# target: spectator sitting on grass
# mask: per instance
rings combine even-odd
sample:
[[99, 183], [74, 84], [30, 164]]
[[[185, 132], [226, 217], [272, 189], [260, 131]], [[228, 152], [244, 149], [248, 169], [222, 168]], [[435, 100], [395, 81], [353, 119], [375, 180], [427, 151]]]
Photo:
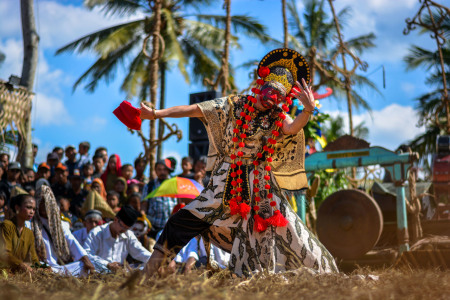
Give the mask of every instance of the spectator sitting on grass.
[[4, 267], [19, 271], [32, 272], [32, 270], [29, 263], [40, 263], [35, 249], [35, 240], [33, 232], [29, 229], [25, 227], [25, 221], [28, 221], [32, 219], [35, 213], [36, 207], [35, 199], [31, 196], [26, 194], [21, 194], [11, 199], [11, 206], [15, 213], [13, 218], [0, 223], [0, 268]]
[[37, 192], [37, 211], [32, 221], [32, 228], [35, 238], [36, 251], [40, 260], [48, 264], [52, 269], [56, 273], [64, 275], [80, 276], [96, 270], [89, 259], [85, 250], [78, 242], [71, 232], [68, 223], [61, 220], [60, 211], [50, 187], [43, 185]]
[[143, 263], [147, 262], [151, 255], [151, 253], [141, 245], [132, 231], [129, 230], [134, 224], [139, 216], [139, 212], [132, 208], [131, 206], [125, 205], [117, 214], [112, 222], [96, 227], [90, 232], [84, 246], [98, 271], [103, 272], [116, 272], [123, 268], [123, 264], [129, 254], [134, 259]]
[[96, 227], [103, 224], [102, 218], [102, 214], [100, 211], [96, 210], [90, 210], [85, 214], [84, 218], [84, 222], [83, 220], [84, 227], [78, 230], [73, 232], [74, 237], [77, 239], [80, 244], [80, 245], [84, 245], [85, 242], [91, 230]]

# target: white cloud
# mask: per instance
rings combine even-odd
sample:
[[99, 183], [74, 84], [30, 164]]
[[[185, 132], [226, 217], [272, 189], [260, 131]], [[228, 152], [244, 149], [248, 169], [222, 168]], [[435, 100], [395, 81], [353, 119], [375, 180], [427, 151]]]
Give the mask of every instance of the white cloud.
[[73, 123], [72, 119], [63, 103], [61, 99], [43, 94], [38, 93], [33, 100], [33, 107], [32, 114], [33, 126], [35, 123], [43, 126], [54, 125], [72, 124]]
[[46, 48], [58, 48], [83, 36], [109, 26], [118, 24], [129, 20], [142, 18], [143, 14], [131, 17], [108, 17], [98, 8], [90, 10], [84, 7], [69, 5], [65, 5], [51, 1], [42, 1], [39, 6], [39, 14], [46, 17], [40, 19], [40, 33], [42, 46]]
[[[425, 132], [424, 128], [418, 128], [416, 125], [418, 121], [417, 112], [410, 106], [403, 106], [396, 104], [392, 104], [380, 110], [372, 112], [372, 118], [368, 112], [357, 115], [353, 115], [353, 121], [354, 127], [364, 121], [369, 130], [369, 136], [367, 140], [373, 146], [381, 146], [393, 151], [401, 144], [410, 140], [419, 134]], [[328, 113], [335, 118], [338, 115], [344, 119], [344, 131], [348, 132], [348, 112], [333, 111]]]
[[0, 40], [0, 51], [4, 53], [6, 57], [3, 63], [0, 68], [0, 78], [4, 80], [8, 80], [9, 76], [12, 74], [20, 76], [22, 71], [23, 49], [23, 45], [21, 40], [14, 39], [10, 38], [12, 39], [3, 40], [5, 41]]
[[413, 95], [416, 89], [416, 85], [413, 84], [409, 82], [402, 82], [400, 87], [406, 94], [410, 96]]

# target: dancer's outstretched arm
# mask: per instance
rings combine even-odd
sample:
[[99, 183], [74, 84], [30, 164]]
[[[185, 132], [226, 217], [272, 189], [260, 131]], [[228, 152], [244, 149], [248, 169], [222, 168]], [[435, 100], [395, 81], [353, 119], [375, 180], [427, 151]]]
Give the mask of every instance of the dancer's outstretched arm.
[[159, 110], [154, 109], [147, 106], [143, 103], [141, 103], [141, 116], [140, 116], [142, 120], [152, 120], [160, 118], [165, 118], [169, 117], [173, 118], [192, 117], [202, 117], [204, 116], [201, 110], [197, 104], [177, 106], [172, 107]]

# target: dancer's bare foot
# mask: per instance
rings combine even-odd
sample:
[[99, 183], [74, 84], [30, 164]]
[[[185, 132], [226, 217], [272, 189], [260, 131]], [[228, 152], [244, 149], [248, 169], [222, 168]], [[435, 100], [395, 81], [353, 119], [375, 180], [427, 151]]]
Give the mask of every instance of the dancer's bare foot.
[[160, 251], [156, 249], [155, 249], [147, 263], [144, 269], [145, 277], [150, 278], [156, 275], [157, 274], [159, 269], [163, 263], [166, 259], [166, 255]]

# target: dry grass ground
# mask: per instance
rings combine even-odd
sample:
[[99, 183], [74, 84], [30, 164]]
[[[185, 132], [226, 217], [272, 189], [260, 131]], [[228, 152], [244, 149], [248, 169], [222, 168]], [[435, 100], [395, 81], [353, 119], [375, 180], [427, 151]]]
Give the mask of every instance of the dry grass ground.
[[[292, 273], [272, 275], [263, 275], [256, 276], [249, 280], [238, 278], [234, 278], [226, 272], [215, 273], [211, 276], [207, 276], [198, 270], [188, 276], [178, 275], [171, 275], [165, 278], [156, 279], [139, 286], [135, 284], [121, 290], [118, 288], [126, 281], [127, 275], [100, 275], [87, 279], [78, 279], [40, 272], [31, 276], [23, 274], [17, 275], [0, 274], [0, 299], [10, 300], [21, 299], [62, 299], [66, 300], [77, 299], [103, 299], [107, 300], [122, 299], [226, 299], [244, 299], [248, 300], [263, 299], [280, 299], [284, 300], [305, 299], [450, 299], [450, 271], [426, 270], [399, 270], [392, 269], [374, 271], [358, 270], [349, 275], [325, 275], [315, 276], [303, 269]], [[369, 279], [367, 275], [375, 275], [380, 276], [378, 280]]]

